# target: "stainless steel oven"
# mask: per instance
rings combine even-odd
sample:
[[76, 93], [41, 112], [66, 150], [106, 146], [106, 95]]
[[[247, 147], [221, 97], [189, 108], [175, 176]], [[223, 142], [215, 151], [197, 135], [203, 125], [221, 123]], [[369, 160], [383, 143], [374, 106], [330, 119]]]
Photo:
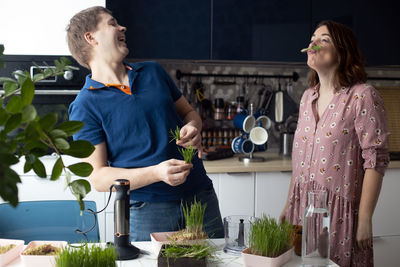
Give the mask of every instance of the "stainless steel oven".
[[[85, 81], [85, 77], [89, 72], [86, 68], [80, 67], [76, 61], [69, 57], [72, 66], [75, 66], [81, 68], [77, 71], [68, 71], [62, 76], [52, 77], [46, 80], [35, 83], [35, 95], [32, 103], [40, 116], [50, 113], [56, 113], [58, 117], [58, 123], [68, 120], [68, 110], [69, 106], [79, 92]], [[61, 58], [58, 56], [36, 56], [14, 55], [3, 56], [3, 59], [6, 63], [6, 68], [0, 70], [0, 77], [12, 77], [14, 72], [28, 70], [32, 76], [39, 71], [37, 66], [33, 62], [41, 68], [54, 68], [54, 60]], [[48, 148], [47, 154], [49, 155], [55, 152]], [[3, 90], [2, 85], [0, 85], [0, 90]]]
[[[85, 81], [85, 77], [89, 72], [88, 70], [78, 65], [78, 63], [70, 57], [67, 57], [72, 61], [71, 65], [81, 68], [77, 71], [68, 71], [62, 76], [52, 77], [46, 80], [35, 83], [35, 95], [33, 100], [33, 104], [40, 116], [52, 112], [57, 113], [59, 122], [68, 120], [68, 108], [70, 104], [75, 98]], [[13, 72], [26, 70], [30, 72], [31, 76], [40, 71], [37, 69], [39, 67], [43, 69], [50, 68], [54, 68], [54, 60], [59, 58], [62, 56], [42, 56], [20, 55], [7, 55], [2, 58], [6, 63], [6, 69], [0, 69], [0, 77], [11, 77]], [[32, 63], [35, 62], [38, 67], [34, 64]], [[2, 86], [0, 86], [0, 90], [2, 90]]]

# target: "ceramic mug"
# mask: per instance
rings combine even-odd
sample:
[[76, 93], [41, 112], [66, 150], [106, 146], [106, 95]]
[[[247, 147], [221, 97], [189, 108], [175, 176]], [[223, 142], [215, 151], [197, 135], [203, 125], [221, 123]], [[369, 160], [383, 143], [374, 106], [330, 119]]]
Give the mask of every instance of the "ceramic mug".
[[233, 152], [236, 153], [250, 154], [251, 153], [254, 151], [254, 145], [246, 136], [242, 135], [243, 136], [238, 136], [233, 139], [231, 146]]
[[259, 115], [261, 116], [256, 117], [256, 125], [259, 126], [260, 126], [268, 130], [269, 129], [271, 128], [272, 124], [272, 122], [270, 118], [264, 115]]
[[249, 138], [251, 141], [253, 143], [257, 145], [261, 145], [267, 142], [268, 138], [268, 133], [266, 129], [260, 126], [257, 126], [250, 130]]
[[253, 115], [249, 115], [247, 110], [243, 109], [243, 112], [236, 114], [234, 118], [234, 126], [242, 130], [247, 133], [249, 133], [251, 129], [255, 126], [256, 121], [254, 116]]

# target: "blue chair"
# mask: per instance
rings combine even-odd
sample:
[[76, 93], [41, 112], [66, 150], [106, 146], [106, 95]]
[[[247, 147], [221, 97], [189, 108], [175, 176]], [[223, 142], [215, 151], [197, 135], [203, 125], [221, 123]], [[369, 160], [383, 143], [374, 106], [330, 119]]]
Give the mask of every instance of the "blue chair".
[[[78, 243], [86, 239], [84, 236], [75, 232], [76, 228], [84, 232], [89, 229], [94, 225], [95, 221], [94, 215], [87, 212], [86, 209], [89, 208], [96, 212], [96, 203], [93, 201], [84, 201], [85, 205], [85, 210], [81, 216], [78, 202], [75, 200], [57, 200], [55, 201], [34, 201], [20, 202], [16, 208], [7, 203], [0, 204], [0, 238], [18, 239], [23, 240], [27, 243], [33, 240], [53, 240], [66, 241], [72, 243]], [[92, 231], [87, 233], [88, 240], [92, 242], [99, 242], [99, 228], [97, 222], [95, 227]], [[97, 213], [95, 215], [97, 221]]]

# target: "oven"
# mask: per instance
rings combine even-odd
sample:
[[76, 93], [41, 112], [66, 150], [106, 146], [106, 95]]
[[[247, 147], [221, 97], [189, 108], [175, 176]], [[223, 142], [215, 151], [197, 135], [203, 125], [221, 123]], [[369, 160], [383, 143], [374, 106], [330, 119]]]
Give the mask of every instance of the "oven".
[[[58, 123], [68, 120], [68, 108], [79, 92], [85, 81], [85, 77], [89, 72], [88, 70], [82, 67], [71, 57], [66, 57], [71, 60], [71, 66], [79, 67], [79, 70], [73, 70], [65, 72], [64, 76], [51, 77], [45, 80], [35, 83], [35, 94], [32, 102], [39, 116], [42, 117], [46, 114], [51, 113], [56, 113], [58, 118]], [[27, 70], [32, 76], [40, 71], [38, 67], [42, 69], [50, 68], [54, 68], [54, 60], [58, 59], [62, 56], [36, 56], [14, 55], [7, 55], [2, 57], [6, 64], [6, 68], [0, 69], [0, 77], [12, 77], [14, 72], [17, 72]], [[54, 152], [54, 151], [49, 148], [47, 151], [48, 156]], [[18, 130], [16, 130], [9, 134], [17, 134]], [[72, 141], [72, 137], [68, 137], [69, 141]], [[0, 85], [0, 90], [3, 91], [2, 85]]]
[[[79, 68], [79, 70], [74, 70], [68, 71], [62, 76], [52, 77], [42, 81], [35, 83], [35, 95], [32, 103], [40, 116], [49, 113], [56, 113], [58, 116], [58, 123], [68, 120], [68, 107], [75, 98], [85, 81], [85, 77], [89, 72], [88, 70], [82, 67], [71, 57], [66, 56], [72, 61], [71, 65]], [[0, 77], [12, 77], [12, 73], [16, 71], [22, 71], [26, 70], [30, 72], [31, 76], [39, 72], [38, 67], [42, 69], [50, 68], [54, 68], [54, 60], [58, 59], [62, 56], [40, 56], [18, 55], [6, 55], [2, 58], [6, 63], [6, 68], [0, 70]], [[2, 86], [0, 86], [0, 90], [2, 90]], [[35, 62], [37, 66], [32, 63]]]

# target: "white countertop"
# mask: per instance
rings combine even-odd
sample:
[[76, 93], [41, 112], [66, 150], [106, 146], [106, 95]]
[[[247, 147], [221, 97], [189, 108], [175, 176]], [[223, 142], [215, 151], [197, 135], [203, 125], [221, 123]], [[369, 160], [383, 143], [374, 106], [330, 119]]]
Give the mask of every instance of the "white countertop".
[[[153, 247], [151, 242], [134, 242], [133, 244], [142, 250], [144, 250], [150, 253], [150, 255], [141, 255], [138, 259], [125, 261], [117, 261], [117, 266], [120, 267], [153, 267], [157, 267], [157, 255], [153, 251]], [[213, 239], [212, 241], [217, 247], [216, 257], [215, 261], [209, 262], [208, 265], [210, 267], [242, 267], [244, 266], [243, 262], [242, 257], [224, 253], [222, 250], [224, 245], [224, 239]], [[301, 257], [294, 255], [291, 261], [284, 265], [284, 267], [296, 267], [301, 266]], [[25, 267], [23, 263], [19, 257], [5, 267]], [[333, 264], [329, 266], [337, 266], [339, 265]], [[27, 267], [34, 267], [32, 266], [26, 266]]]
[[[253, 155], [266, 159], [262, 162], [257, 162], [245, 163], [239, 161], [239, 154], [235, 154], [234, 157], [217, 160], [208, 161], [204, 160], [203, 163], [207, 173], [230, 173], [253, 172], [292, 172], [291, 157], [282, 157], [275, 151], [271, 151], [267, 152], [258, 152]], [[58, 156], [47, 155], [40, 158], [45, 166], [47, 174], [51, 174], [52, 168]], [[12, 166], [12, 169], [21, 175], [35, 175], [32, 169], [27, 173], [23, 172], [25, 162], [24, 158], [21, 158], [19, 163]], [[81, 162], [81, 159], [75, 158], [67, 155], [63, 155], [63, 162], [67, 165]], [[395, 161], [390, 161], [388, 168], [391, 169], [400, 169], [400, 160]]]

